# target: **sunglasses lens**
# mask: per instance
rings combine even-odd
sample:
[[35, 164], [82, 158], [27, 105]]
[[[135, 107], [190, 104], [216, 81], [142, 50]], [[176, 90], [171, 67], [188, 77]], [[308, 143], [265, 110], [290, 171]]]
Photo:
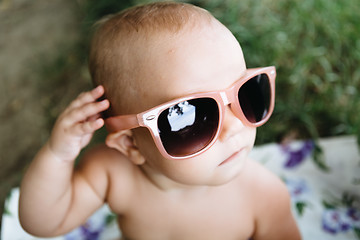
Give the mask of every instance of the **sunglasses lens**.
[[243, 112], [248, 121], [252, 123], [257, 123], [266, 118], [269, 112], [271, 99], [271, 90], [269, 78], [266, 74], [261, 74], [252, 78], [242, 85], [238, 93], [239, 102]]
[[190, 155], [195, 153], [206, 147], [214, 137], [217, 131], [219, 122], [219, 109], [216, 101], [211, 98], [200, 98], [198, 99], [194, 99], [182, 102], [171, 107], [162, 112], [159, 116], [158, 123], [159, 134], [163, 145], [168, 154], [175, 157], [181, 157]]

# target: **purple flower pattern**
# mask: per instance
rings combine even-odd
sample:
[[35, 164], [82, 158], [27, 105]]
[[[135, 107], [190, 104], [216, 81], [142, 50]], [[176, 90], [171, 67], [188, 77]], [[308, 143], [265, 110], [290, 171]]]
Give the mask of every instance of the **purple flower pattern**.
[[[342, 200], [336, 200], [337, 204], [330, 204], [326, 203], [324, 197], [323, 200], [324, 205], [321, 215], [321, 227], [325, 234], [342, 237], [342, 234], [348, 234], [352, 231], [354, 234], [355, 238], [360, 240], [360, 210], [358, 206], [360, 206], [360, 202], [356, 200], [358, 204], [351, 204], [344, 199], [345, 193]], [[316, 150], [315, 142], [311, 140], [298, 142], [280, 146], [281, 152], [285, 154], [285, 160], [282, 164], [282, 167], [285, 172], [291, 170], [299, 169], [299, 168], [307, 159], [316, 158], [313, 155]], [[297, 212], [298, 217], [302, 217], [304, 215], [304, 211], [311, 205], [312, 194], [310, 190], [310, 186], [306, 179], [295, 177], [287, 178], [283, 178], [291, 196], [293, 207]], [[358, 197], [350, 196], [350, 199], [358, 199]]]
[[99, 240], [102, 234], [107, 226], [107, 219], [110, 215], [103, 215], [98, 213], [89, 218], [87, 222], [83, 225], [75, 229], [71, 232], [65, 235], [65, 240]]
[[285, 182], [290, 193], [292, 200], [303, 200], [305, 194], [309, 192], [309, 188], [305, 180], [301, 179], [285, 179]]
[[355, 229], [359, 229], [360, 225], [360, 211], [356, 209], [352, 208], [340, 207], [338, 208], [325, 210], [322, 216], [322, 226], [325, 231], [329, 233], [334, 235], [338, 233], [345, 232]]
[[282, 150], [286, 155], [287, 156], [286, 160], [284, 164], [284, 168], [291, 169], [296, 167], [300, 165], [312, 152], [315, 146], [313, 141], [310, 140], [302, 142], [300, 147], [296, 149], [294, 149], [289, 145], [284, 145], [282, 146]]
[[103, 231], [105, 226], [104, 225], [98, 226], [94, 225], [91, 221], [88, 221], [88, 222], [71, 232], [65, 236], [65, 239], [68, 240], [98, 240], [100, 236], [100, 235]]
[[291, 197], [291, 201], [296, 211], [298, 216], [302, 216], [308, 206], [308, 200], [310, 193], [310, 189], [307, 183], [304, 179], [292, 178], [293, 179], [286, 178], [285, 181], [286, 185]]

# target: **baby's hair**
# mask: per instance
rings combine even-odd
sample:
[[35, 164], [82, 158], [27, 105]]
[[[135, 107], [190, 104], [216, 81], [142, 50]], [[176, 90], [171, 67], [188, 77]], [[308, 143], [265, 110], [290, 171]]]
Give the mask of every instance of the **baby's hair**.
[[95, 24], [95, 32], [91, 43], [89, 61], [89, 67], [92, 80], [95, 85], [104, 85], [106, 92], [106, 97], [110, 100], [111, 104], [110, 114], [128, 114], [131, 110], [130, 104], [124, 100], [129, 96], [136, 95], [138, 84], [136, 78], [141, 65], [142, 53], [137, 51], [137, 47], [146, 42], [151, 42], [154, 36], [163, 33], [179, 34], [186, 29], [190, 29], [196, 26], [204, 24], [209, 24], [214, 18], [210, 13], [203, 9], [190, 4], [173, 2], [159, 2], [149, 4], [136, 6], [112, 15], [106, 16]]

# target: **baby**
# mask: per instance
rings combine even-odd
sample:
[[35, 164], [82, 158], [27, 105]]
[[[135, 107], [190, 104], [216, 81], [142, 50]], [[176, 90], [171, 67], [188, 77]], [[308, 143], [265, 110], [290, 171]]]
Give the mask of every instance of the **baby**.
[[[22, 182], [19, 213], [23, 228], [33, 235], [48, 237], [64, 234], [85, 222], [87, 218], [106, 202], [117, 216], [123, 239], [188, 240], [233, 239], [298, 240], [300, 235], [291, 213], [289, 195], [282, 181], [256, 162], [247, 158], [253, 146], [257, 127], [265, 123], [271, 115], [274, 105], [275, 67], [247, 69], [240, 46], [229, 30], [206, 11], [189, 4], [168, 2], [149, 4], [132, 8], [111, 16], [99, 22], [92, 42], [90, 54], [90, 73], [97, 87], [75, 99], [59, 117], [47, 142], [38, 153], [26, 173]], [[105, 124], [109, 132], [105, 144], [89, 150], [81, 160], [78, 166], [74, 167], [74, 161], [80, 152], [89, 142], [94, 132]], [[101, 116], [105, 110], [107, 117], [104, 121]]]

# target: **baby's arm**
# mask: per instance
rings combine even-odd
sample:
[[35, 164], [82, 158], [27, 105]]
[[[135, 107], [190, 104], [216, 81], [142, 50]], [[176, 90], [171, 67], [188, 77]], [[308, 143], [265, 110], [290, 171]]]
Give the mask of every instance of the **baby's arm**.
[[103, 204], [105, 196], [106, 186], [103, 187], [104, 193], [95, 192], [79, 172], [74, 172], [74, 161], [80, 152], [82, 148], [88, 144], [94, 132], [104, 125], [104, 120], [100, 118], [100, 113], [108, 108], [109, 104], [108, 100], [95, 101], [105, 93], [102, 85], [90, 91], [82, 94], [70, 104], [66, 110], [60, 115], [52, 131], [50, 138], [37, 154], [26, 173], [22, 181], [20, 198], [19, 203], [19, 214], [21, 223], [24, 229], [33, 234], [44, 237], [60, 235], [68, 231], [85, 220], [94, 211]]

